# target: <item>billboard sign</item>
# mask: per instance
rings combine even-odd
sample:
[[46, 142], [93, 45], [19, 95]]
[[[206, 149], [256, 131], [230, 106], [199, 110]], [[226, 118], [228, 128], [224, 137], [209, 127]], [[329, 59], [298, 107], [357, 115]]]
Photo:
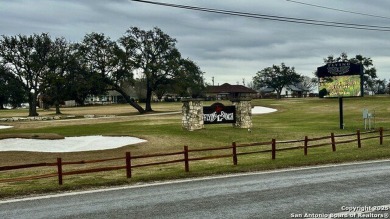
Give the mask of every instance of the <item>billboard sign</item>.
[[203, 114], [204, 124], [211, 124], [230, 123], [235, 123], [236, 121], [236, 113], [235, 106], [225, 106], [221, 103], [215, 103], [210, 106], [207, 107], [203, 107]]
[[339, 62], [335, 63], [328, 63], [327, 65], [317, 68], [317, 74], [319, 78], [319, 93], [320, 97], [352, 97], [363, 96], [363, 66], [360, 64], [355, 64], [348, 62]]

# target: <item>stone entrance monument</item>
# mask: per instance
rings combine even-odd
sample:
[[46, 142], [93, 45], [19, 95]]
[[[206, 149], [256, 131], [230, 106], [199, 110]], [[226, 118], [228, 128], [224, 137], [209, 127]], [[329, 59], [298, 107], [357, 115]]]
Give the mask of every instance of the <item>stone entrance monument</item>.
[[183, 103], [182, 110], [182, 128], [191, 131], [195, 130], [202, 129], [204, 128], [203, 113], [203, 99], [183, 99], [182, 102]]
[[[205, 124], [205, 119], [209, 122], [210, 119], [214, 121], [217, 120], [216, 122], [212, 122], [213, 124], [224, 123], [232, 123], [234, 128], [243, 128], [247, 129], [252, 128], [252, 115], [251, 111], [252, 109], [251, 102], [251, 98], [236, 98], [231, 100], [235, 109], [234, 116], [233, 116], [231, 112], [227, 113], [223, 111], [223, 105], [218, 103], [213, 105], [219, 106], [214, 113], [207, 114], [205, 118], [202, 99], [183, 99], [182, 102], [183, 103], [182, 110], [182, 128], [191, 131], [203, 129]], [[234, 117], [234, 120], [230, 118]], [[226, 121], [230, 119], [232, 121]]]
[[236, 108], [236, 123], [233, 124], [234, 127], [239, 128], [244, 128], [248, 129], [252, 128], [252, 111], [251, 98], [237, 98], [231, 100], [233, 104]]

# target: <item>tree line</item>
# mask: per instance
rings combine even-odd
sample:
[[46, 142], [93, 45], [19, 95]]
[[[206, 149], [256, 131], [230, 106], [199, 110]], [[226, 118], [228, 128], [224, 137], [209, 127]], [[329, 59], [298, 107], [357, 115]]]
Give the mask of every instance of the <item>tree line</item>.
[[[121, 38], [115, 41], [101, 33], [87, 33], [81, 42], [72, 43], [62, 37], [53, 39], [46, 33], [29, 35], [2, 36], [0, 43], [0, 108], [5, 103], [16, 105], [27, 99], [29, 106], [29, 116], [38, 116], [37, 110], [36, 110], [38, 95], [47, 103], [56, 107], [56, 113], [60, 114], [60, 104], [66, 100], [75, 100], [78, 104], [83, 104], [88, 95], [101, 95], [110, 90], [116, 91], [122, 95], [125, 101], [141, 113], [152, 111], [151, 101], [153, 93], [160, 97], [168, 92], [172, 92], [184, 96], [198, 97], [204, 90], [204, 73], [197, 64], [188, 58], [182, 58], [181, 54], [176, 47], [176, 41], [157, 27], [151, 30], [143, 30], [136, 27], [130, 27]], [[145, 86], [146, 93], [145, 108], [126, 93], [126, 87], [132, 86], [139, 81]], [[135, 78], [134, 72], [139, 73], [140, 78]]]
[[[60, 105], [66, 100], [74, 100], [82, 106], [89, 95], [102, 95], [111, 90], [116, 91], [122, 95], [125, 101], [141, 113], [152, 111], [152, 96], [156, 95], [159, 99], [167, 93], [174, 93], [181, 96], [194, 97], [199, 97], [203, 95], [205, 90], [204, 73], [197, 64], [188, 58], [182, 58], [181, 54], [176, 47], [176, 39], [172, 38], [156, 27], [151, 30], [143, 30], [136, 27], [130, 27], [121, 38], [115, 41], [101, 33], [94, 33], [86, 34], [81, 42], [72, 43], [62, 37], [53, 39], [46, 33], [29, 35], [3, 36], [0, 40], [0, 110], [6, 104], [17, 105], [27, 100], [29, 104], [29, 116], [38, 116], [36, 108], [38, 96], [48, 105], [55, 106], [57, 114], [60, 114]], [[253, 78], [251, 87], [258, 90], [265, 88], [272, 88], [280, 99], [282, 89], [288, 86], [293, 85], [303, 90], [313, 89], [318, 82], [315, 78], [304, 77], [296, 72], [295, 68], [282, 64], [261, 69]], [[386, 89], [386, 80], [377, 79], [376, 71], [372, 59], [359, 55], [349, 59], [347, 53], [342, 53], [339, 57], [329, 56], [323, 59], [325, 64], [343, 61], [362, 64], [364, 68], [364, 83], [365, 89], [377, 93], [384, 93]], [[128, 86], [144, 87], [145, 92], [145, 107], [140, 106], [138, 102], [127, 94]], [[137, 79], [135, 73], [139, 74]]]
[[[253, 88], [260, 90], [266, 88], [270, 88], [274, 90], [277, 94], [277, 98], [281, 98], [281, 94], [282, 90], [288, 86], [293, 85], [300, 89], [308, 91], [314, 88], [318, 84], [318, 80], [316, 72], [312, 73], [317, 77], [313, 78], [305, 77], [296, 72], [294, 67], [286, 66], [284, 62], [279, 65], [274, 65], [270, 67], [267, 67], [257, 72], [257, 73], [253, 78]], [[348, 62], [356, 64], [362, 64], [364, 69], [363, 80], [364, 89], [367, 91], [370, 91], [374, 93], [382, 93], [389, 92], [390, 88], [390, 82], [386, 87], [386, 80], [384, 79], [382, 80], [377, 78], [376, 69], [373, 64], [373, 59], [359, 55], [349, 59], [347, 53], [341, 53], [339, 57], [335, 57], [331, 55], [323, 59], [324, 64], [340, 62]]]

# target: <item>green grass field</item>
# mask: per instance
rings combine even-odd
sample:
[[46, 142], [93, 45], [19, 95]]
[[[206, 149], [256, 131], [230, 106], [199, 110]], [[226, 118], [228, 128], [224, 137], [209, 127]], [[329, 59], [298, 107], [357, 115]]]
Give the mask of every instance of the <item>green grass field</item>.
[[[345, 130], [339, 130], [339, 108], [337, 99], [300, 98], [276, 100], [258, 99], [252, 101], [252, 106], [262, 106], [276, 108], [278, 112], [253, 116], [253, 127], [250, 132], [246, 129], [234, 129], [230, 124], [218, 125], [206, 125], [205, 129], [191, 132], [183, 130], [181, 126], [181, 114], [165, 115], [146, 115], [138, 116], [135, 110], [128, 105], [110, 105], [76, 108], [62, 108], [63, 115], [74, 115], [81, 117], [86, 114], [105, 115], [117, 115], [117, 117], [108, 119], [84, 120], [25, 122], [2, 122], [1, 125], [14, 125], [14, 129], [0, 129], [0, 136], [27, 135], [44, 137], [45, 135], [54, 136], [117, 135], [132, 136], [147, 139], [146, 143], [126, 146], [112, 150], [66, 153], [8, 152], [0, 152], [0, 166], [18, 165], [28, 163], [55, 162], [57, 157], [61, 157], [65, 161], [93, 160], [124, 156], [126, 151], [131, 151], [132, 155], [182, 151], [184, 145], [188, 145], [191, 149], [210, 148], [230, 145], [233, 141], [239, 143], [245, 143], [269, 141], [274, 137], [277, 141], [303, 139], [305, 135], [311, 137], [329, 136], [332, 131], [336, 134], [354, 133], [358, 129], [364, 130], [362, 112], [364, 108], [375, 113], [375, 126], [390, 129], [390, 96], [376, 96], [375, 97], [349, 98], [344, 98], [344, 116]], [[134, 169], [132, 179], [127, 179], [124, 170], [69, 176], [64, 176], [64, 185], [59, 186], [56, 178], [43, 179], [10, 183], [0, 183], [0, 198], [33, 194], [100, 187], [104, 186], [130, 184], [190, 177], [240, 172], [266, 170], [310, 165], [390, 158], [390, 137], [386, 137], [382, 146], [377, 139], [364, 141], [360, 149], [353, 143], [338, 146], [337, 151], [333, 153], [330, 147], [310, 148], [308, 156], [304, 156], [302, 150], [295, 150], [278, 152], [276, 160], [271, 160], [270, 153], [243, 156], [239, 156], [237, 166], [233, 166], [231, 158], [216, 159], [212, 160], [190, 162], [190, 173], [184, 172], [184, 167], [181, 163], [140, 168]], [[56, 172], [56, 167], [46, 167], [0, 172], [0, 179]], [[181, 111], [181, 103], [154, 103], [152, 108], [157, 112], [172, 112]], [[24, 109], [0, 111], [0, 118], [18, 116], [25, 116], [29, 113]], [[121, 160], [107, 163], [90, 165], [87, 167], [97, 167], [123, 164]], [[56, 111], [37, 111], [42, 115], [51, 115]], [[86, 166], [72, 166], [65, 170], [82, 169]], [[213, 155], [224, 152], [210, 151], [202, 155]], [[148, 160], [151, 161], [161, 161], [162, 157]], [[205, 107], [213, 102], [204, 102]], [[230, 102], [223, 102], [226, 106]]]

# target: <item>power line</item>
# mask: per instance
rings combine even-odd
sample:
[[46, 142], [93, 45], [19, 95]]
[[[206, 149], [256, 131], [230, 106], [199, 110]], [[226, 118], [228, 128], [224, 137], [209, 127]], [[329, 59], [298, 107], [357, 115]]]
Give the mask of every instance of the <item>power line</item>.
[[220, 14], [235, 16], [268, 20], [293, 23], [321, 26], [334, 27], [342, 28], [363, 30], [380, 31], [390, 32], [390, 27], [386, 26], [382, 26], [368, 25], [348, 23], [336, 22], [318, 20], [297, 18], [260, 14], [249, 13], [236, 11], [225, 10], [208, 8], [183, 5], [174, 4], [159, 2], [155, 2], [144, 0], [128, 0], [131, 1], [156, 5], [168, 7], [184, 9], [198, 11]]
[[370, 14], [365, 13], [357, 12], [346, 10], [334, 8], [319, 5], [311, 4], [307, 3], [298, 1], [290, 0], [285, 0], [292, 3], [295, 3], [303, 5], [315, 7], [325, 9], [337, 11], [347, 13], [353, 14], [366, 16], [373, 17], [377, 18], [388, 19], [390, 20], [390, 17], [383, 16]]

